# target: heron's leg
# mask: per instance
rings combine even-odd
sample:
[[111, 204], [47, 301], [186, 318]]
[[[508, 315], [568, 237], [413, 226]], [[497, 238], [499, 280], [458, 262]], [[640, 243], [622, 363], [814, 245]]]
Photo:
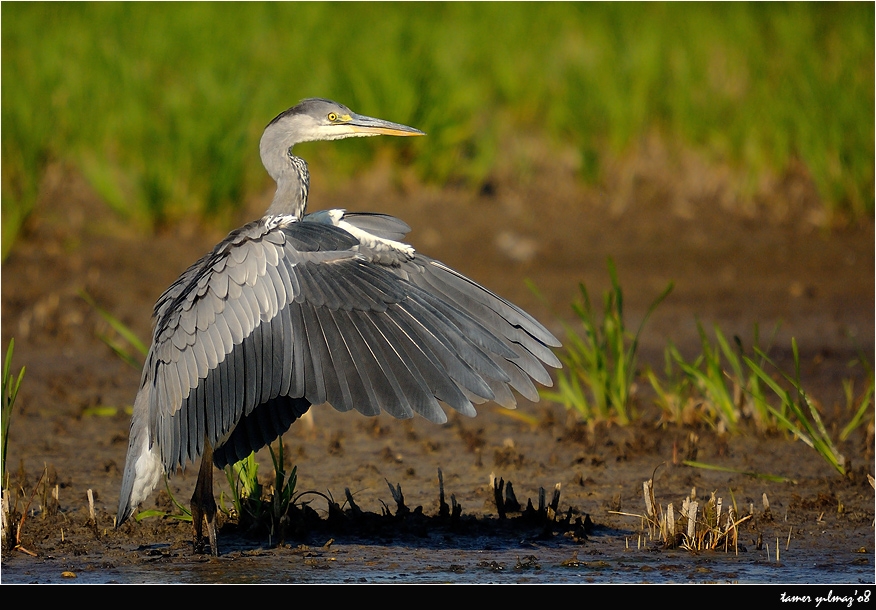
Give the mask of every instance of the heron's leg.
[[204, 553], [204, 546], [203, 527], [206, 523], [209, 542], [212, 555], [218, 556], [216, 515], [217, 507], [212, 493], [213, 473], [213, 449], [210, 443], [206, 441], [204, 453], [201, 458], [200, 468], [194, 492], [191, 501], [191, 510], [194, 529], [194, 553]]

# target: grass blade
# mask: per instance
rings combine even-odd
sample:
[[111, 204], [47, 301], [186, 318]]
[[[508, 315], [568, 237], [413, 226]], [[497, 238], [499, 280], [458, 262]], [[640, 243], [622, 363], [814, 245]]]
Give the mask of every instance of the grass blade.
[[723, 466], [714, 465], [696, 461], [686, 460], [681, 463], [687, 466], [695, 468], [740, 474], [754, 478], [778, 482], [785, 482], [796, 483], [796, 480], [790, 478], [772, 474], [741, 470]]
[[[142, 356], [147, 356], [148, 348], [130, 328], [106, 310], [98, 305], [92, 297], [82, 289], [79, 294], [88, 304], [92, 306], [111, 327], [120, 336]], [[102, 334], [98, 336], [124, 361], [136, 369], [140, 369], [143, 365], [142, 361], [128, 351], [127, 347], [113, 337]]]

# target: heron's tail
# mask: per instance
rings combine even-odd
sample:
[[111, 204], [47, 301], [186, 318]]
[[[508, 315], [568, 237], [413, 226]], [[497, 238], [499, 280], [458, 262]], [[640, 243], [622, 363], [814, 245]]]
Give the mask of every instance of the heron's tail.
[[158, 446], [151, 441], [149, 427], [149, 408], [151, 389], [151, 384], [147, 381], [137, 394], [134, 405], [126, 461], [120, 495], [116, 526], [117, 528], [128, 519], [139, 504], [146, 499], [159, 482], [164, 471]]

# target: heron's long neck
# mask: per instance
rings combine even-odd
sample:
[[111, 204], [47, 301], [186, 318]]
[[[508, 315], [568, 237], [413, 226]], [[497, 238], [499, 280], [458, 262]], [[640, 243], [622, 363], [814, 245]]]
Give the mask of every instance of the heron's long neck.
[[300, 219], [304, 215], [306, 207], [309, 187], [309, 174], [306, 162], [299, 157], [293, 155], [290, 148], [286, 155], [288, 162], [277, 177], [277, 190], [266, 215], [293, 215]]

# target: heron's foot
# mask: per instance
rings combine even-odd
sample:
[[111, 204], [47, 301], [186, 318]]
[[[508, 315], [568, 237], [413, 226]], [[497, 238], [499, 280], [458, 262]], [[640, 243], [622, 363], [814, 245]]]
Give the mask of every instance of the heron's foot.
[[207, 552], [206, 547], [209, 546], [211, 556], [218, 556], [217, 531], [215, 521], [207, 523], [205, 518], [201, 523], [206, 524], [207, 532], [207, 537], [203, 536], [202, 532], [196, 530], [194, 537], [194, 554], [204, 554]]
[[[193, 541], [194, 551], [197, 555], [206, 553], [206, 546], [209, 545], [210, 549], [210, 553], [214, 556], [218, 556], [218, 552], [217, 519], [216, 521], [217, 510], [215, 502], [211, 494], [206, 500], [202, 498], [198, 502], [194, 497], [191, 506], [194, 534]], [[206, 536], [204, 536], [204, 530], [206, 527]]]

